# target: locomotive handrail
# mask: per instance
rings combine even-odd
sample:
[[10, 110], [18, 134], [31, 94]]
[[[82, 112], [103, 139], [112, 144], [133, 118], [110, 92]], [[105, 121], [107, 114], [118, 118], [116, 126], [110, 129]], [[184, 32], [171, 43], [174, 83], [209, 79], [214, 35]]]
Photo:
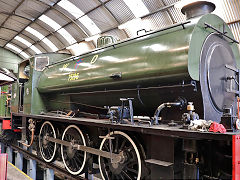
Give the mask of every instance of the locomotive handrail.
[[88, 52], [82, 54], [77, 56], [73, 56], [69, 58], [61, 60], [62, 61], [55, 62], [51, 64], [44, 66], [47, 68], [54, 65], [64, 63], [62, 62], [67, 62], [72, 60], [73, 61], [82, 56], [90, 54], [100, 50], [105, 49], [110, 47], [114, 47], [114, 49], [116, 45], [122, 44], [126, 42], [128, 42], [136, 39], [141, 38], [145, 36], [153, 34], [167, 30], [180, 26], [182, 26], [183, 29], [185, 29], [185, 26], [184, 25], [191, 23], [191, 21], [187, 21], [185, 22], [174, 24], [170, 26], [160, 29], [156, 31], [150, 32], [143, 35], [132, 38], [127, 39], [123, 41], [112, 44], [104, 47], [98, 48]]
[[236, 40], [225, 34], [228, 33], [224, 31], [225, 27], [224, 29], [225, 26], [223, 24], [223, 32], [220, 31], [211, 25], [205, 22], [204, 24], [206, 27], [204, 28], [211, 28], [212, 29], [223, 36], [231, 40], [235, 43], [239, 44], [240, 43]]

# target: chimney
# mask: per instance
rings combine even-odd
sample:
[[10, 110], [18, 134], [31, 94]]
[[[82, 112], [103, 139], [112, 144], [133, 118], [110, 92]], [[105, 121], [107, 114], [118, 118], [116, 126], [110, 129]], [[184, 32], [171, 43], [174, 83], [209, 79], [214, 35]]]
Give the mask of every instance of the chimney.
[[216, 6], [215, 5], [214, 3], [206, 1], [197, 1], [186, 5], [182, 7], [181, 11], [185, 16], [186, 14], [186, 18], [189, 19], [200, 16], [210, 13], [214, 11]]

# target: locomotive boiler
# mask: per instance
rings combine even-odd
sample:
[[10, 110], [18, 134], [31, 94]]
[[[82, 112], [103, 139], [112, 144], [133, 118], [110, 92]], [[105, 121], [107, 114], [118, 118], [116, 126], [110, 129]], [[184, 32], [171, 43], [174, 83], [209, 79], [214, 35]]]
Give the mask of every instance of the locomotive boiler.
[[[223, 110], [233, 108], [233, 113], [236, 113], [234, 106], [236, 97], [239, 88], [237, 84], [238, 80], [238, 72], [237, 62], [239, 62], [239, 56], [237, 47], [231, 32], [225, 23], [218, 16], [209, 14], [199, 19], [195, 19], [166, 28], [140, 37], [111, 45], [86, 54], [48, 65], [41, 75], [39, 79], [36, 87], [39, 93], [48, 101], [48, 106], [31, 110], [35, 113], [39, 113], [44, 109], [51, 111], [55, 110], [60, 105], [67, 110], [72, 110], [81, 109], [85, 110], [89, 107], [96, 107], [95, 113], [100, 108], [121, 105], [120, 98], [133, 98], [134, 114], [139, 115], [152, 115], [157, 107], [161, 104], [167, 102], [174, 102], [179, 98], [183, 98], [195, 104], [196, 110], [202, 119], [211, 120], [220, 122]], [[180, 113], [171, 117], [170, 113], [165, 115], [164, 119], [181, 119], [181, 110]], [[183, 88], [188, 85], [196, 88]], [[108, 40], [109, 36], [101, 41]], [[64, 97], [65, 107], [62, 102]], [[188, 7], [182, 10], [187, 11]], [[210, 6], [208, 10], [212, 10]]]
[[[108, 36], [102, 37], [98, 40], [99, 48], [81, 55], [73, 57], [61, 54], [42, 54], [21, 63], [19, 67], [19, 84], [15, 84], [13, 88], [12, 108], [13, 118], [18, 119], [23, 116], [22, 123], [29, 125], [29, 129], [32, 133], [28, 147], [34, 143], [34, 134], [38, 136], [37, 148], [41, 157], [47, 162], [53, 161], [60, 151], [63, 163], [68, 171], [75, 175], [88, 171], [94, 172], [93, 164], [97, 162], [102, 179], [120, 179], [161, 178], [165, 179], [182, 178], [212, 178], [233, 177], [231, 170], [224, 168], [223, 163], [231, 167], [232, 159], [231, 142], [232, 134], [221, 136], [209, 133], [192, 132], [185, 128], [191, 120], [205, 119], [225, 124], [231, 133], [237, 133], [237, 97], [239, 93], [239, 68], [240, 58], [237, 43], [226, 23], [216, 15], [210, 14], [215, 8], [214, 4], [200, 1], [186, 6], [181, 10], [187, 17], [187, 21], [177, 24], [131, 39], [119, 42], [115, 42], [114, 38]], [[217, 154], [210, 153], [213, 157], [209, 158], [208, 150], [215, 149]], [[164, 147], [155, 147], [156, 143], [162, 144]], [[185, 113], [187, 105], [189, 113]], [[149, 169], [147, 165], [148, 162], [151, 166]]]

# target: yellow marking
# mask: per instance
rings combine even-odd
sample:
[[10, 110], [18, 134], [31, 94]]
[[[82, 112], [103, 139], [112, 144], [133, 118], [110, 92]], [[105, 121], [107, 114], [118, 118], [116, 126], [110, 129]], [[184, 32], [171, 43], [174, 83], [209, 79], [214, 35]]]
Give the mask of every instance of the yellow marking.
[[63, 68], [67, 68], [69, 65], [69, 63], [67, 63], [63, 65]]
[[8, 165], [9, 164], [22, 174], [27, 178], [30, 180], [34, 180], [26, 174], [15, 166], [11, 163], [8, 161]]
[[68, 79], [68, 81], [74, 81], [79, 79], [79, 73], [71, 73], [73, 74], [69, 74]]
[[97, 61], [98, 57], [98, 55], [95, 55], [92, 59], [90, 63], [93, 64]]

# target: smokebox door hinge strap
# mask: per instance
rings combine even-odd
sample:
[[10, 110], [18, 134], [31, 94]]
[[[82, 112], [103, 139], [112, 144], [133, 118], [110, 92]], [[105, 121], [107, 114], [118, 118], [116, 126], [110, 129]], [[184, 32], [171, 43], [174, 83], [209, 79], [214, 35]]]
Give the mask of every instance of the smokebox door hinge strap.
[[[239, 69], [236, 68], [236, 67], [226, 64], [225, 67], [230, 70], [235, 72], [236, 74], [236, 76], [235, 77], [231, 76], [226, 78], [226, 80], [231, 82], [230, 84], [230, 88], [227, 88], [226, 91], [230, 93], [234, 93], [239, 96], [240, 94], [240, 76]], [[238, 90], [234, 90], [233, 87], [233, 81], [232, 83], [233, 79], [236, 84], [237, 84]]]
[[[204, 25], [205, 25], [205, 29], [209, 28], [215, 31], [219, 34], [231, 40], [233, 42], [231, 43], [235, 43], [239, 44], [240, 43], [236, 40], [227, 35], [226, 36], [226, 32], [222, 32], [217, 29], [211, 25], [205, 22]], [[225, 27], [224, 26], [223, 31], [225, 31]]]

